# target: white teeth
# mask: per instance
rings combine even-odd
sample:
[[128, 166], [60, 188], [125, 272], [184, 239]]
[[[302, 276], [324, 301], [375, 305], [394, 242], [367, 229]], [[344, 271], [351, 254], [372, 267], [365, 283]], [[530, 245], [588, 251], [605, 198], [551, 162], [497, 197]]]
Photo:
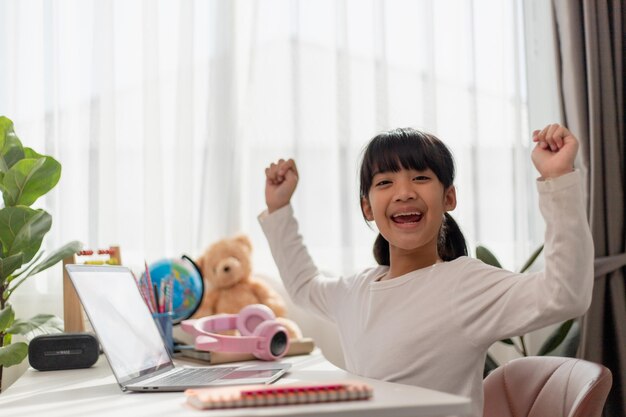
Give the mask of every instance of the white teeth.
[[423, 214], [420, 212], [408, 212], [406, 213], [400, 213], [392, 215], [393, 219], [394, 218], [402, 216], [409, 216], [416, 215], [420, 216]]

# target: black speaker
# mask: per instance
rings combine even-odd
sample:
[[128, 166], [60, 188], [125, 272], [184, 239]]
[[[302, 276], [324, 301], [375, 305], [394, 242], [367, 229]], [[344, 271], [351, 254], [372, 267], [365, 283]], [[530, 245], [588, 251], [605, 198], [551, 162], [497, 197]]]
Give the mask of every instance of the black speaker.
[[99, 344], [97, 340], [93, 335], [86, 333], [63, 333], [61, 334], [45, 335], [37, 336], [30, 341], [28, 348], [28, 356], [30, 365], [37, 370], [42, 371], [74, 369], [91, 367], [98, 359], [99, 355]]

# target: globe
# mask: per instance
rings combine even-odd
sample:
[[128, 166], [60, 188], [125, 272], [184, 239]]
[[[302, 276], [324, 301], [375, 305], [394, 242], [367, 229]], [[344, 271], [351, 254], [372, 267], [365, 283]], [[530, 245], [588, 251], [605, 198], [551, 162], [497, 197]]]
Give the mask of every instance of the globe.
[[149, 265], [150, 277], [153, 285], [156, 285], [158, 289], [162, 280], [168, 280], [173, 279], [173, 298], [172, 296], [173, 323], [176, 324], [191, 317], [198, 308], [202, 300], [204, 288], [202, 277], [197, 268], [188, 257], [184, 256], [180, 259], [165, 259], [159, 260]]

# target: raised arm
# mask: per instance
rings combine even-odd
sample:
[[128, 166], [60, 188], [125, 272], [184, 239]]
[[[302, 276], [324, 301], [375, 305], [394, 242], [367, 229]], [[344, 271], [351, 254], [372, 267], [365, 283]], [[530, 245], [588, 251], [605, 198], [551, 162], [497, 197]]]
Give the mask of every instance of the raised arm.
[[455, 289], [456, 305], [461, 328], [466, 329], [468, 337], [475, 343], [487, 345], [499, 339], [522, 334], [555, 323], [582, 315], [589, 306], [593, 284], [593, 243], [587, 220], [580, 172], [573, 172], [573, 163], [578, 147], [577, 139], [565, 128], [559, 125], [550, 125], [542, 130], [533, 132], [533, 140], [538, 143], [532, 154], [533, 161], [541, 176], [537, 183], [539, 195], [539, 207], [546, 223], [544, 248], [545, 269], [538, 273], [518, 274], [487, 266], [477, 261], [469, 263]]
[[293, 215], [293, 209], [289, 203], [298, 183], [298, 173], [296, 165], [292, 159], [287, 160], [282, 159], [266, 168], [266, 185], [265, 192], [267, 211], [259, 215], [259, 221], [268, 241], [273, 256], [286, 289], [293, 302], [333, 321], [334, 315], [333, 311], [340, 281], [322, 276], [319, 272], [307, 250], [299, 233], [297, 222]]

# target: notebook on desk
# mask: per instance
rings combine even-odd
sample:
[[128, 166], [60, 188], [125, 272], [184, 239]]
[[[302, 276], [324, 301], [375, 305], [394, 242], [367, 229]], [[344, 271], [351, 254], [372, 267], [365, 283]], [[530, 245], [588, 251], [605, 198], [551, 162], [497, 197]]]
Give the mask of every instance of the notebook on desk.
[[244, 366], [213, 366], [193, 368], [176, 367], [173, 362], [147, 306], [143, 301], [131, 270], [122, 266], [71, 265], [66, 265], [66, 269], [116, 378], [118, 383], [123, 391], [183, 391], [188, 388], [228, 385], [266, 384], [275, 381], [287, 371], [290, 365], [277, 362], [269, 362], [261, 364]]

